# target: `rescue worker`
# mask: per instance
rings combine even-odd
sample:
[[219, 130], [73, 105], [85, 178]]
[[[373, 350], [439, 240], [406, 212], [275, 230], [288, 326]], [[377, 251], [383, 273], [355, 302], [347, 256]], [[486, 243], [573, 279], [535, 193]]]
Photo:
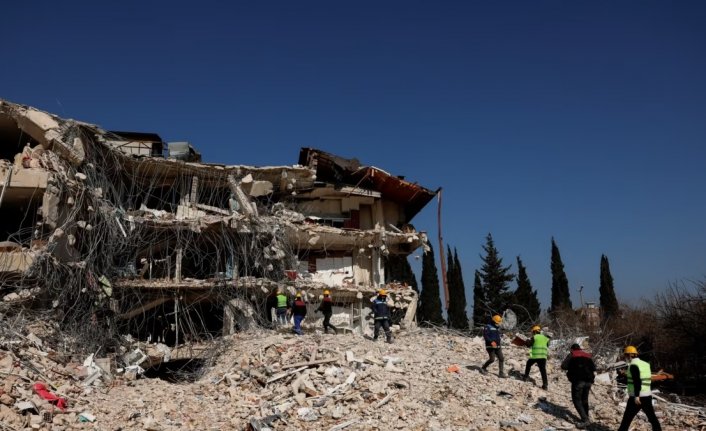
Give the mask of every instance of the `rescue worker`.
[[374, 340], [377, 340], [381, 327], [384, 331], [386, 336], [386, 343], [392, 343], [392, 336], [390, 328], [390, 312], [387, 300], [387, 293], [385, 289], [380, 289], [377, 296], [373, 298], [371, 306], [373, 311], [374, 319]]
[[502, 334], [499, 326], [502, 321], [502, 317], [496, 314], [492, 316], [491, 321], [484, 327], [483, 334], [487, 351], [489, 355], [489, 359], [484, 363], [481, 369], [481, 373], [487, 374], [487, 367], [493, 363], [497, 357], [499, 364], [499, 377], [504, 378], [506, 377], [504, 370], [504, 357], [502, 352], [501, 341]]
[[596, 368], [593, 360], [591, 354], [582, 350], [578, 344], [573, 344], [570, 348], [570, 352], [561, 364], [561, 368], [567, 371], [567, 377], [571, 383], [571, 391], [572, 401], [580, 417], [580, 422], [576, 424], [576, 428], [584, 428], [590, 425], [589, 410], [589, 405], [588, 400], [591, 387], [594, 381]]
[[627, 346], [624, 350], [625, 361], [628, 363], [627, 380], [627, 391], [629, 397], [623, 417], [618, 431], [628, 431], [632, 421], [639, 411], [643, 410], [649, 421], [653, 431], [661, 431], [661, 426], [655, 413], [652, 401], [651, 390], [651, 368], [649, 363], [638, 358], [638, 352], [635, 346]]
[[527, 341], [525, 346], [530, 347], [530, 356], [526, 363], [525, 372], [522, 380], [526, 382], [529, 377], [530, 370], [533, 364], [537, 364], [541, 374], [543, 384], [541, 389], [548, 390], [548, 382], [546, 368], [546, 364], [548, 352], [549, 337], [541, 333], [541, 328], [538, 324], [531, 328], [533, 335]]
[[330, 319], [332, 315], [332, 301], [329, 290], [324, 290], [323, 294], [324, 298], [317, 309], [317, 311], [323, 313], [324, 317], [323, 323], [324, 331], [327, 335], [328, 331], [328, 327], [332, 329], [334, 334], [337, 334], [337, 329], [330, 323]]
[[269, 327], [274, 327], [273, 320], [273, 310], [276, 310], [277, 304], [277, 299], [276, 297], [278, 292], [277, 287], [270, 292], [266, 298], [265, 303], [264, 317]]
[[288, 320], [287, 316], [288, 310], [288, 299], [281, 288], [277, 288], [276, 301], [276, 309], [277, 323], [282, 326], [286, 325]]
[[293, 332], [299, 335], [303, 335], [301, 327], [301, 323], [304, 319], [307, 313], [307, 309], [306, 302], [303, 300], [301, 292], [297, 292], [291, 308], [294, 324], [293, 328]]

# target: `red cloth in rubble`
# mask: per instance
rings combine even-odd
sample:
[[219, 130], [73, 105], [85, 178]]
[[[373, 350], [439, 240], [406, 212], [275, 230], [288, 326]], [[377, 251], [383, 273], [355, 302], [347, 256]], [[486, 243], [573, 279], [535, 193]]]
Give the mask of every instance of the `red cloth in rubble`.
[[49, 391], [44, 383], [39, 382], [34, 384], [33, 389], [37, 395], [53, 404], [56, 404], [57, 407], [63, 411], [67, 408], [67, 403], [66, 399], [57, 396]]

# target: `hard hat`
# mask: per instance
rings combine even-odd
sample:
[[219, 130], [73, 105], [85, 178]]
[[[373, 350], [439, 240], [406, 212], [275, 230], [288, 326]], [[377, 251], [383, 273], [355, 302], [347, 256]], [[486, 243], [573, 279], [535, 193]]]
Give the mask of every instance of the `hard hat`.
[[297, 292], [295, 296], [296, 298], [300, 298], [302, 297], [302, 293], [301, 292]]
[[324, 290], [323, 293], [325, 295], [330, 295], [330, 291], [328, 290]]
[[541, 332], [541, 326], [537, 325], [534, 325], [531, 329], [532, 332]]
[[492, 319], [496, 324], [500, 324], [502, 321], [502, 317], [499, 315], [494, 315], [493, 317], [492, 315]]
[[378, 291], [378, 295], [382, 296], [386, 296], [387, 295], [387, 291], [385, 289], [381, 289]]
[[638, 355], [638, 352], [635, 346], [629, 345], [631, 346], [626, 346], [624, 350], [624, 354], [631, 354]]

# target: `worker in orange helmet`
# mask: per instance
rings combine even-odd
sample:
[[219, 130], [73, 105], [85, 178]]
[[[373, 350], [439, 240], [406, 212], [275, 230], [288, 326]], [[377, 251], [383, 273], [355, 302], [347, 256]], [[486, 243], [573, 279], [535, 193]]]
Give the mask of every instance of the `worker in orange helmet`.
[[484, 363], [481, 369], [481, 373], [487, 374], [487, 367], [493, 363], [497, 356], [499, 363], [499, 377], [503, 378], [506, 377], [504, 370], [504, 358], [501, 346], [501, 340], [502, 334], [499, 326], [502, 321], [502, 317], [496, 314], [492, 316], [491, 320], [485, 327], [483, 331], [483, 336], [485, 341], [486, 349], [489, 355], [489, 359]]
[[377, 296], [372, 299], [371, 307], [373, 311], [374, 319], [374, 335], [373, 339], [377, 340], [380, 330], [383, 329], [385, 333], [387, 343], [392, 343], [392, 335], [390, 327], [390, 318], [391, 318], [386, 289], [380, 289]]
[[329, 333], [328, 332], [328, 328], [332, 329], [334, 334], [337, 334], [337, 329], [330, 322], [332, 314], [332, 306], [333, 302], [330, 296], [330, 290], [324, 290], [323, 295], [323, 299], [318, 308], [317, 307], [317, 312], [321, 312], [324, 316], [323, 325], [325, 334]]

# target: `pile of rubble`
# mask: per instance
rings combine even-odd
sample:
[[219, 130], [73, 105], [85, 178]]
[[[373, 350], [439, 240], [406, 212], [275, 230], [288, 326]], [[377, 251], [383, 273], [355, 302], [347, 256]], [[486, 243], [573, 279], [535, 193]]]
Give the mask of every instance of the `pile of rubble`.
[[[509, 344], [505, 348], [507, 379], [479, 373], [479, 367], [487, 357], [482, 340], [439, 330], [415, 329], [396, 331], [393, 345], [355, 334], [327, 335], [311, 330], [303, 337], [259, 329], [228, 336], [219, 341], [223, 353], [191, 382], [172, 383], [156, 378], [141, 378], [117, 368], [120, 358], [73, 358], [47, 346], [41, 338], [51, 332], [35, 327], [0, 337], [0, 430], [46, 429], [56, 431], [79, 429], [124, 430], [278, 430], [289, 429], [312, 430], [550, 430], [573, 429], [576, 418], [570, 398], [569, 384], [558, 366], [564, 352], [554, 352], [549, 364], [550, 386], [546, 392], [535, 383], [520, 381], [528, 351]], [[591, 395], [593, 430], [616, 429], [625, 407], [613, 383], [596, 383]], [[655, 405], [665, 430], [703, 429], [705, 410], [671, 403], [662, 396]], [[650, 429], [646, 421], [636, 419], [632, 429]], [[535, 367], [532, 377], [541, 382]]]

